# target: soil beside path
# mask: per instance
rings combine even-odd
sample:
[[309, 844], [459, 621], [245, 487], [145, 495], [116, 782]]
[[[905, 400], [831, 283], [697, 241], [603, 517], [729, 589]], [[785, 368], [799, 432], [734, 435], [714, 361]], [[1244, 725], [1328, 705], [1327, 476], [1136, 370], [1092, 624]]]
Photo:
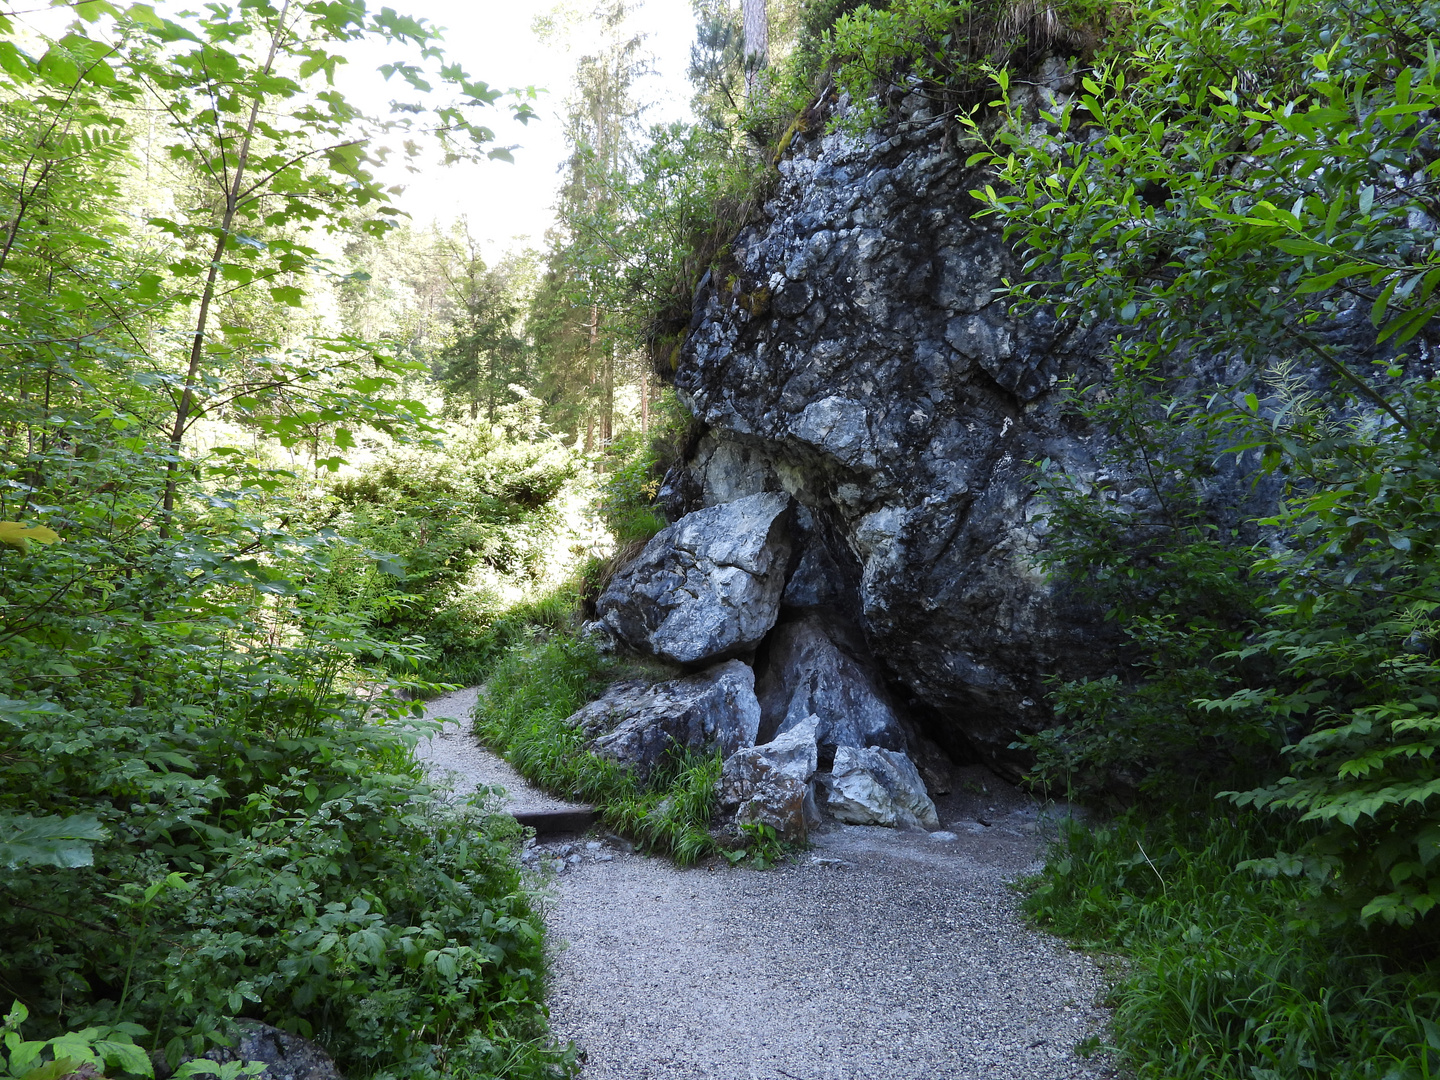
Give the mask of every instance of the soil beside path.
[[[764, 872], [719, 865], [685, 869], [600, 842], [542, 845], [567, 860], [565, 872], [548, 880], [554, 900], [546, 915], [556, 949], [550, 1006], [554, 1033], [586, 1049], [585, 1080], [971, 1080], [1057, 1080], [1114, 1076], [1103, 1060], [1078, 1057], [1076, 1043], [1103, 1032], [1102, 977], [1094, 962], [1023, 925], [1010, 881], [1036, 866], [1042, 820], [1033, 801], [979, 769], [966, 769], [957, 792], [938, 806], [946, 830], [936, 834], [847, 826], [822, 834], [796, 862]], [[506, 783], [521, 804], [551, 799], [524, 784], [501, 760], [475, 746], [465, 721], [421, 749], [432, 769], [454, 771], [458, 782]], [[474, 704], [473, 690], [432, 701], [429, 715], [456, 717]]]

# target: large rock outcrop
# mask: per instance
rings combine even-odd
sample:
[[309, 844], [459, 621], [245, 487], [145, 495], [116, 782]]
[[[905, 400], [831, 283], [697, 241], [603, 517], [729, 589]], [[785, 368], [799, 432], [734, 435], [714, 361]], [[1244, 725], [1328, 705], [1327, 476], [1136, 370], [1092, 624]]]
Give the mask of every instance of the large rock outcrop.
[[616, 575], [596, 603], [597, 621], [631, 647], [683, 666], [711, 663], [753, 650], [775, 623], [791, 552], [789, 524], [791, 501], [787, 494], [757, 493], [688, 514], [656, 535], [646, 546], [641, 555]]
[[[1017, 271], [996, 227], [973, 217], [976, 176], [921, 104], [909, 109], [901, 134], [856, 140], [837, 133], [804, 142], [781, 166], [783, 179], [761, 222], [744, 230], [730, 246], [731, 266], [703, 282], [674, 381], [680, 396], [709, 429], [688, 462], [667, 479], [664, 494], [672, 515], [780, 491], [795, 497], [796, 566], [783, 593], [787, 607], [837, 613], [856, 622], [903, 703], [954, 756], [979, 756], [1014, 775], [1025, 759], [1010, 748], [1018, 733], [1046, 726], [1046, 677], [1103, 672], [1113, 662], [1113, 645], [1096, 615], [1049, 582], [1035, 559], [1045, 535], [1045, 505], [1037, 498], [1032, 464], [1046, 457], [1081, 475], [1094, 471], [1094, 434], [1067, 414], [1055, 389], [1063, 378], [1093, 376], [1101, 334], [1087, 337], [1038, 310], [1016, 319], [994, 297], [1003, 277]], [[1120, 477], [1118, 498], [1144, 497]]]

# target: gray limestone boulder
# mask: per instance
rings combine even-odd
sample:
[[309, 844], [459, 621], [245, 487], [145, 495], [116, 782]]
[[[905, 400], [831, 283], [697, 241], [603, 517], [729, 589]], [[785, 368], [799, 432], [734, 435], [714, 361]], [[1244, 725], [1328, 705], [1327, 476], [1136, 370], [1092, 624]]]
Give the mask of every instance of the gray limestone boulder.
[[615, 684], [600, 698], [573, 714], [567, 722], [585, 732], [595, 753], [632, 766], [642, 776], [648, 775], [676, 745], [700, 751], [718, 747], [725, 757], [755, 743], [760, 716], [752, 669], [740, 661], [731, 660], [684, 678], [652, 684], [629, 681]]
[[688, 514], [656, 535], [637, 558], [617, 574], [596, 603], [597, 621], [635, 650], [688, 667], [744, 654], [756, 646], [775, 623], [791, 554], [789, 523], [792, 501], [786, 493], [762, 492]]
[[252, 1021], [241, 1021], [238, 1042], [235, 1047], [216, 1047], [202, 1056], [221, 1065], [231, 1062], [262, 1062], [266, 1067], [261, 1075], [269, 1080], [343, 1080], [342, 1075], [326, 1052], [316, 1043], [270, 1025]]
[[816, 735], [818, 720], [813, 715], [768, 743], [742, 749], [725, 760], [717, 790], [717, 798], [721, 811], [739, 825], [758, 823], [772, 827], [783, 840], [804, 839], [819, 817], [810, 782], [818, 766]]
[[820, 616], [812, 615], [778, 626], [768, 640], [763, 670], [756, 682], [761, 711], [761, 740], [783, 733], [812, 718], [817, 722], [816, 737], [824, 760], [830, 760], [839, 746], [861, 747], [878, 746], [899, 751], [908, 749], [905, 732], [886, 696], [867, 669], [837, 646]]
[[824, 794], [824, 808], [839, 821], [851, 824], [938, 829], [940, 824], [936, 810], [915, 767], [906, 755], [878, 747], [860, 748], [842, 747], [837, 750], [831, 774], [820, 776]]

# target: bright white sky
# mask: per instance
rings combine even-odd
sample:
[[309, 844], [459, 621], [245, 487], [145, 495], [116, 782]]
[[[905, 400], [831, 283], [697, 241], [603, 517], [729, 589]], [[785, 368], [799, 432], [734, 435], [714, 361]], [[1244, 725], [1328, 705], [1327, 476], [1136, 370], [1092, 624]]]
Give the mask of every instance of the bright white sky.
[[[383, 179], [407, 185], [399, 204], [420, 225], [466, 217], [472, 236], [491, 242], [488, 255], [514, 247], [542, 247], [544, 232], [551, 225], [560, 167], [566, 156], [560, 115], [577, 56], [541, 43], [531, 30], [536, 17], [552, 11], [557, 0], [408, 0], [395, 7], [445, 28], [446, 54], [461, 64], [470, 76], [497, 88], [534, 86], [544, 90], [536, 106], [540, 116], [526, 127], [513, 122], [498, 106], [486, 122], [497, 131], [497, 145], [514, 146], [515, 164], [497, 161], [446, 168], [437, 164], [417, 176], [395, 167]], [[633, 17], [634, 26], [648, 34], [646, 44], [654, 56], [655, 74], [644, 78], [636, 89], [637, 99], [653, 103], [645, 117], [647, 124], [690, 117], [691, 88], [686, 76], [696, 26], [689, 0], [645, 0]], [[357, 51], [342, 73], [341, 90], [359, 105], [380, 112], [399, 91], [373, 72], [378, 59], [368, 62]]]

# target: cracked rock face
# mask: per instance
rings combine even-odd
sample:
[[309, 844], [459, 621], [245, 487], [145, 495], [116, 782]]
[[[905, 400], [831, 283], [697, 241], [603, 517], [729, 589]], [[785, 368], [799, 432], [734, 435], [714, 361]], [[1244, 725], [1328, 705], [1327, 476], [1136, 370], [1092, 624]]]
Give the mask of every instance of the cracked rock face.
[[883, 141], [828, 135], [801, 146], [782, 166], [783, 181], [762, 222], [743, 231], [732, 244], [734, 267], [702, 285], [674, 385], [709, 430], [685, 467], [668, 477], [663, 495], [671, 515], [772, 491], [796, 498], [797, 567], [783, 601], [788, 607], [837, 609], [859, 624], [888, 681], [906, 689], [904, 704], [947, 751], [962, 759], [977, 756], [1014, 778], [1026, 761], [1010, 744], [1052, 722], [1043, 704], [1048, 675], [1102, 674], [1113, 660], [1113, 642], [1094, 613], [1049, 582], [1035, 558], [1045, 541], [1045, 507], [1037, 497], [1032, 464], [1047, 457], [1080, 474], [1093, 473], [1097, 436], [1063, 411], [1055, 388], [1063, 378], [1094, 379], [1103, 330], [1085, 338], [1039, 310], [1017, 319], [993, 298], [1002, 278], [1018, 271], [995, 226], [971, 217], [977, 206], [966, 192], [981, 182], [935, 126]]
[[800, 725], [815, 724], [814, 736], [827, 762], [840, 746], [862, 747], [876, 745], [903, 751], [908, 747], [905, 733], [891, 706], [868, 673], [856, 660], [842, 652], [830, 637], [821, 618], [813, 614], [797, 621], [777, 626], [769, 640], [763, 673], [756, 679], [761, 711], [761, 739], [790, 731]]
[[701, 751], [717, 747], [726, 758], [755, 742], [760, 716], [752, 669], [738, 660], [728, 661], [695, 675], [659, 683], [623, 682], [612, 685], [601, 698], [586, 705], [566, 721], [589, 735], [593, 752], [632, 766], [641, 777], [647, 776], [675, 745]]
[[752, 651], [775, 623], [791, 554], [789, 523], [792, 499], [784, 493], [762, 492], [690, 513], [655, 536], [637, 559], [618, 573], [596, 603], [597, 621], [635, 650], [686, 666], [712, 662]]

